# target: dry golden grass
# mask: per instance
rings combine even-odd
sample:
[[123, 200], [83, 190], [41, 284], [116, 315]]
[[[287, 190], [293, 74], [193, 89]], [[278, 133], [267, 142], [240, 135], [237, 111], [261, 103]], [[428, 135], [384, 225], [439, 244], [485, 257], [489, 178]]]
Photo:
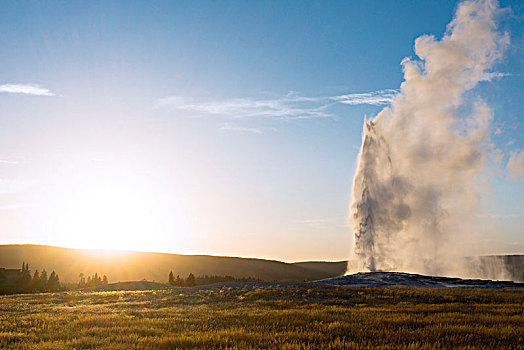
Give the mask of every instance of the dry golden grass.
[[254, 349], [265, 348], [288, 349], [328, 349], [375, 348], [390, 349], [415, 348], [419, 349], [524, 348], [524, 290], [449, 290], [406, 288], [328, 288], [303, 285], [288, 285], [278, 286], [268, 283], [233, 284], [229, 287], [212, 287], [196, 289], [178, 289], [159, 291], [121, 292], [77, 292], [6, 296], [0, 297], [0, 348], [43, 349], [152, 349], [207, 348]]

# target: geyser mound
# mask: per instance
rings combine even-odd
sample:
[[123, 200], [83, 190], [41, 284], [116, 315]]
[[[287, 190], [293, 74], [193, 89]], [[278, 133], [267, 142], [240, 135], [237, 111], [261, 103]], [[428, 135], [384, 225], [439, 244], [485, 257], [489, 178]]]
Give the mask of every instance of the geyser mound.
[[317, 284], [325, 284], [350, 287], [374, 287], [397, 286], [423, 287], [428, 288], [494, 288], [492, 289], [524, 288], [524, 283], [518, 283], [511, 281], [498, 281], [474, 279], [465, 279], [448, 277], [430, 276], [400, 272], [362, 272], [329, 279], [311, 282]]
[[498, 33], [495, 18], [500, 11], [495, 0], [465, 1], [459, 5], [454, 18], [442, 39], [438, 40], [432, 36], [424, 35], [415, 40], [415, 52], [419, 59], [406, 58], [402, 61], [404, 81], [390, 107], [383, 109], [374, 119], [364, 122], [363, 140], [353, 184], [350, 210], [354, 228], [355, 239], [354, 252], [357, 263], [356, 271], [407, 271], [433, 275], [458, 275], [471, 278], [475, 273], [464, 266], [462, 257], [474, 255], [475, 214], [482, 189], [478, 180], [487, 163], [487, 151], [491, 146], [489, 139], [489, 127], [492, 116], [490, 109], [480, 98], [464, 98], [464, 94], [485, 78], [509, 42], [508, 35]]

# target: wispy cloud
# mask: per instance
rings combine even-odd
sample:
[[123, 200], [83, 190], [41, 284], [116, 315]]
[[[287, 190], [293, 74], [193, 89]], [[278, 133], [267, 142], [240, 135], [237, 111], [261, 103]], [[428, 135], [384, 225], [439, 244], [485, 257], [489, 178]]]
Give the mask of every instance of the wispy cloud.
[[385, 89], [387, 90], [382, 90], [364, 93], [359, 93], [349, 94], [331, 97], [330, 99], [334, 100], [341, 103], [349, 105], [363, 105], [363, 104], [379, 106], [384, 105], [391, 103], [399, 91], [391, 89]]
[[24, 94], [40, 96], [52, 96], [56, 95], [48, 89], [36, 84], [4, 84], [0, 86], [0, 93], [5, 93]]
[[377, 106], [389, 104], [394, 98], [398, 94], [397, 90], [388, 89], [371, 92], [349, 94], [334, 96], [306, 97], [297, 95], [295, 92], [291, 92], [279, 98], [267, 99], [245, 98], [229, 99], [207, 102], [189, 100], [181, 96], [168, 96], [157, 100], [157, 108], [169, 108], [199, 114], [207, 114], [225, 116], [233, 118], [250, 118], [254, 117], [267, 118], [294, 119], [306, 119], [334, 117], [334, 115], [328, 111], [329, 106], [339, 103], [349, 105], [372, 105]]
[[197, 113], [227, 116], [235, 118], [269, 117], [285, 119], [307, 119], [332, 117], [331, 114], [325, 111], [328, 106], [326, 102], [320, 104], [318, 99], [298, 97], [286, 97], [275, 99], [255, 99], [251, 98], [235, 99], [230, 99], [221, 101], [203, 102], [190, 102], [180, 96], [169, 96], [158, 100], [158, 107], [170, 107], [178, 110]]
[[17, 165], [21, 163], [18, 161], [8, 160], [4, 159], [0, 159], [0, 164]]
[[500, 79], [504, 77], [511, 76], [513, 75], [511, 73], [501, 72], [489, 72], [480, 78], [480, 81], [490, 81]]

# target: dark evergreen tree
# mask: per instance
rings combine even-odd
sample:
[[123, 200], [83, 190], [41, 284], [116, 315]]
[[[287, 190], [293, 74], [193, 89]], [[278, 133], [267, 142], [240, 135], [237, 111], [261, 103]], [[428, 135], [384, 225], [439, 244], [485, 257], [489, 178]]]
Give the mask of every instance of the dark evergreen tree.
[[35, 270], [34, 274], [32, 278], [31, 285], [31, 291], [34, 292], [36, 291], [40, 291], [40, 275], [38, 270]]
[[17, 282], [18, 291], [24, 293], [30, 292], [32, 279], [31, 276], [29, 269], [29, 265], [24, 262], [22, 264], [22, 268], [20, 276], [18, 281]]
[[54, 292], [58, 290], [60, 285], [59, 278], [55, 271], [53, 270], [49, 277], [47, 284], [47, 289], [52, 292]]
[[175, 279], [172, 271], [170, 271], [169, 276], [169, 284], [174, 285], [175, 285]]
[[195, 277], [191, 272], [186, 279], [185, 284], [187, 286], [195, 286]]
[[86, 283], [85, 277], [83, 273], [81, 272], [79, 275], [79, 279], [78, 288], [82, 289], [83, 288], [85, 287]]
[[184, 286], [184, 282], [183, 279], [180, 278], [180, 275], [177, 275], [177, 276], [174, 283], [175, 286], [180, 286], [180, 287]]
[[207, 275], [203, 276], [200, 276], [196, 277], [195, 284], [198, 285], [203, 285], [216, 283], [225, 282], [229, 282], [235, 280], [235, 277], [226, 275], [223, 276], [219, 275]]
[[108, 283], [108, 279], [106, 275], [103, 275], [102, 281], [102, 285], [107, 285]]
[[40, 285], [41, 291], [47, 291], [48, 276], [46, 270], [44, 269], [41, 274], [40, 277]]

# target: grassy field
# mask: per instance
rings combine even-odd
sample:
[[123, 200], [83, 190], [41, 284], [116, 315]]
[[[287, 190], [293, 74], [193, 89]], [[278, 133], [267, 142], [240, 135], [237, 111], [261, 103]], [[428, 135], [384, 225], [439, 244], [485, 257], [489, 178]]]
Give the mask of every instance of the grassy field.
[[271, 348], [283, 349], [412, 348], [432, 349], [447, 348], [524, 349], [524, 290], [470, 290], [402, 288], [340, 288], [312, 287], [303, 284], [233, 283], [228, 285], [201, 288], [127, 292], [76, 292], [5, 296], [0, 297], [0, 348], [43, 349], [92, 349], [96, 348], [121, 349], [228, 348], [232, 349]]

